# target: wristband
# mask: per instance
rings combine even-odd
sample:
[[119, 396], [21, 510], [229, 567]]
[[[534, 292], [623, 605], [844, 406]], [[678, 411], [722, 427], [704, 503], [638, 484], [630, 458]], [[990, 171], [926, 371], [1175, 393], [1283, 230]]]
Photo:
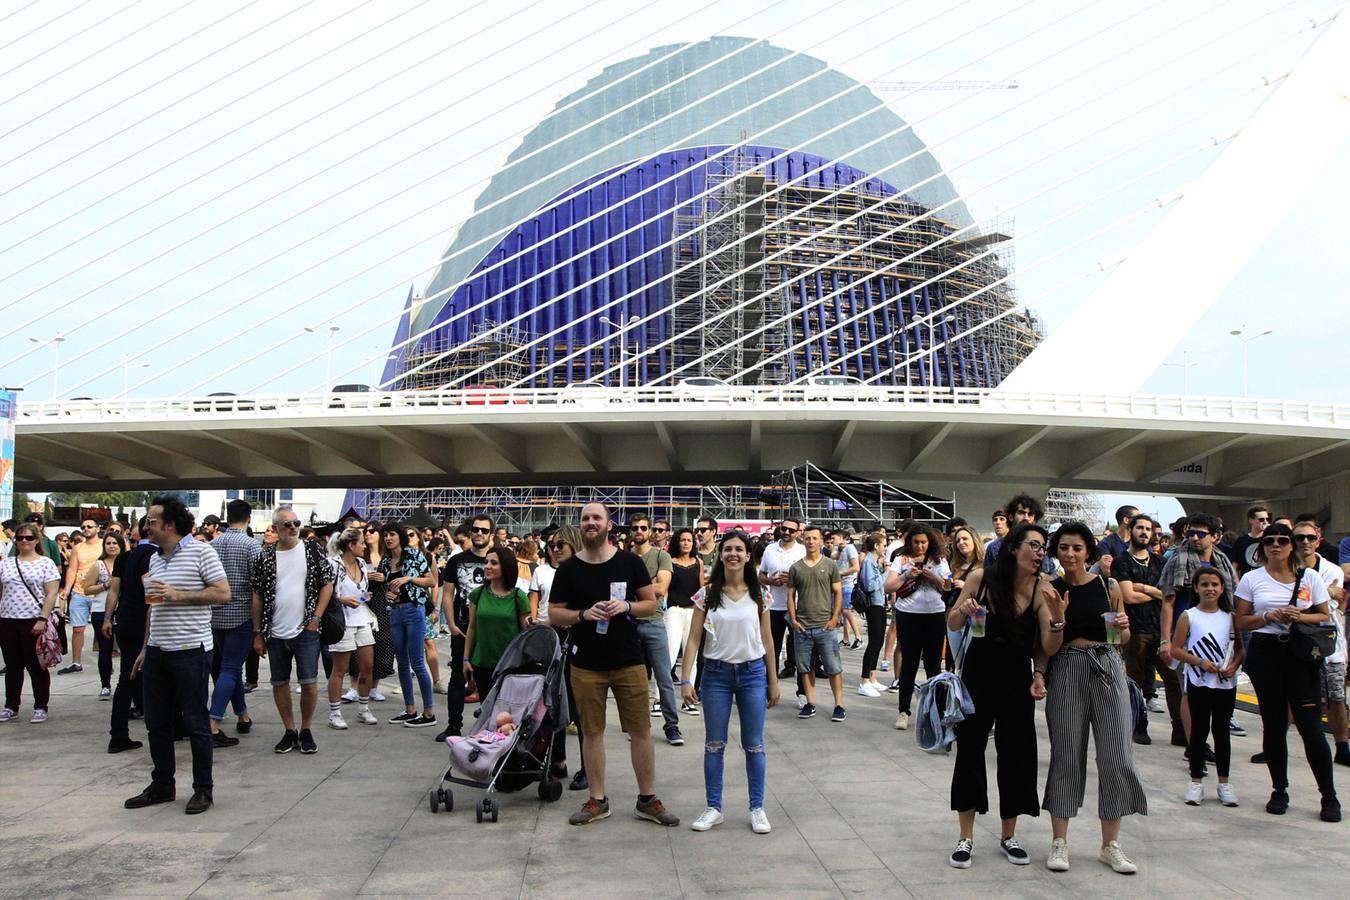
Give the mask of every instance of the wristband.
[[1044, 670], [1034, 670], [1033, 677], [1039, 675], [1044, 679], [1046, 674]]
[[692, 686], [693, 682], [689, 680], [682, 680], [678, 683], [682, 686]]
[[1064, 630], [1066, 622], [1062, 621], [1052, 621], [1049, 626], [1050, 630], [1053, 632], [1059, 632]]
[[1160, 649], [1170, 645], [1170, 640], [1162, 640], [1159, 644]]

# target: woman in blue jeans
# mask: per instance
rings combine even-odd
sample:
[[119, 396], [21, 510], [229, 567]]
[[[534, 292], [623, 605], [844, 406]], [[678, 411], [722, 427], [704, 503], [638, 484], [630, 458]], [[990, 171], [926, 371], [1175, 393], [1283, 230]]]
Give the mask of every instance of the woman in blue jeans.
[[733, 700], [739, 714], [741, 741], [746, 757], [751, 827], [754, 832], [762, 835], [772, 830], [764, 809], [766, 766], [763, 732], [767, 709], [777, 704], [779, 697], [777, 674], [769, 654], [773, 646], [769, 616], [751, 558], [748, 538], [742, 532], [730, 532], [721, 539], [705, 596], [697, 597], [683, 664], [681, 685], [684, 703], [693, 704], [699, 699], [689, 675], [702, 643], [703, 672], [701, 688], [705, 728], [704, 776], [707, 808], [691, 826], [694, 831], [706, 831], [723, 822], [722, 801], [724, 755]]
[[[391, 718], [390, 722], [416, 728], [436, 725], [432, 682], [425, 658], [424, 641], [426, 622], [424, 606], [430, 599], [429, 591], [436, 581], [424, 553], [410, 546], [406, 531], [394, 524], [386, 524], [381, 531], [382, 555], [378, 571], [369, 573], [369, 581], [384, 581], [390, 625], [401, 688], [405, 702], [405, 712]], [[414, 700], [414, 675], [419, 685], [423, 703], [422, 713], [418, 713]]]

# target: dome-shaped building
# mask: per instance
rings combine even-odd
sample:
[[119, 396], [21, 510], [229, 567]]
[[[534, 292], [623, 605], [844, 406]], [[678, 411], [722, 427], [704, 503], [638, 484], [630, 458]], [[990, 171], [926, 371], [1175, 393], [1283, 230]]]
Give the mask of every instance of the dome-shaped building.
[[739, 383], [789, 383], [814, 374], [847, 374], [872, 383], [985, 386], [997, 383], [1035, 344], [1038, 330], [1027, 316], [1013, 315], [958, 341], [952, 336], [1013, 306], [1004, 262], [993, 253], [945, 275], [1007, 236], [978, 227], [923, 142], [871, 92], [817, 59], [747, 38], [717, 37], [694, 44], [664, 47], [602, 70], [529, 133], [477, 200], [443, 256], [440, 268], [402, 320], [384, 382], [406, 388], [488, 384], [543, 387], [595, 380], [610, 383], [665, 383], [688, 376], [713, 376]]

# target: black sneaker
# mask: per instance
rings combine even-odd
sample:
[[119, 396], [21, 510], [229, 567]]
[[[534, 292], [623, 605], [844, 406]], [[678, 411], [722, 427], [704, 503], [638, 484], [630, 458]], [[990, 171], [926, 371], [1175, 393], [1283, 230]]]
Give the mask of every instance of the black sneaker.
[[235, 731], [240, 734], [247, 734], [251, 732], [253, 722], [250, 718], [249, 720], [236, 720]]
[[1000, 841], [1000, 849], [1009, 862], [1014, 865], [1025, 865], [1029, 864], [1029, 855], [1014, 836]]
[[447, 728], [437, 733], [434, 737], [434, 741], [439, 744], [444, 743], [450, 736], [459, 736], [459, 732], [448, 727]]
[[434, 726], [438, 723], [435, 715], [424, 715], [418, 715], [404, 722], [404, 727], [415, 728]]
[[304, 729], [299, 732], [298, 739], [298, 743], [299, 749], [302, 754], [313, 754], [317, 752], [317, 746], [315, 742], [310, 729]]
[[835, 706], [831, 719], [832, 722], [844, 722], [847, 714], [843, 706]]
[[1339, 823], [1342, 819], [1341, 807], [1337, 798], [1333, 796], [1329, 798], [1324, 796], [1321, 803], [1320, 817], [1322, 821], [1330, 823]]
[[973, 848], [973, 840], [966, 838], [961, 838], [958, 842], [956, 848], [949, 857], [949, 864], [955, 868], [965, 869], [970, 867], [972, 858]]
[[584, 769], [576, 772], [568, 786], [568, 791], [576, 791], [587, 790], [589, 786], [588, 778]]
[[887, 692], [895, 693], [899, 693], [899, 681], [900, 680], [896, 679], [891, 681], [887, 688]]
[[235, 746], [241, 743], [239, 739], [228, 735], [221, 731], [216, 731], [212, 736], [213, 744], [214, 748], [226, 748]]
[[680, 712], [685, 715], [696, 717], [701, 715], [699, 708], [693, 704], [683, 703], [680, 708]]
[[418, 713], [410, 713], [404, 712], [390, 718], [388, 721], [394, 724], [403, 724], [413, 719], [418, 717]]
[[1263, 751], [1252, 755], [1250, 762], [1254, 764], [1265, 764], [1267, 760], [1265, 752]]
[[71, 664], [63, 668], [57, 670], [57, 674], [60, 675], [75, 673], [79, 673], [83, 671], [82, 664], [76, 663], [71, 663]]
[[1274, 790], [1266, 806], [1266, 811], [1271, 814], [1276, 815], [1283, 815], [1287, 812], [1289, 804], [1289, 796], [1286, 790]]
[[798, 713], [798, 719], [808, 719], [815, 716], [816, 712], [816, 707], [811, 703], [807, 703], [801, 707]]
[[287, 729], [284, 733], [282, 737], [274, 747], [274, 752], [278, 754], [288, 753], [297, 748], [299, 743], [298, 736], [296, 731]]
[[678, 726], [670, 725], [665, 728], [665, 735], [669, 744], [673, 746], [683, 746], [685, 743], [685, 739]]
[[143, 746], [142, 742], [125, 738], [114, 738], [109, 741], [107, 751], [110, 755], [126, 751], [139, 749]]

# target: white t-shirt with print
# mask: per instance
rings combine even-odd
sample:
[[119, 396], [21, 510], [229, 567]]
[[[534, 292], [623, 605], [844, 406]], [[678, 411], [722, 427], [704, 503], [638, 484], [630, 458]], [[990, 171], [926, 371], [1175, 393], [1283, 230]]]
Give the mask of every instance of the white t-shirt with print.
[[305, 547], [301, 542], [290, 550], [276, 549], [276, 594], [271, 625], [271, 636], [282, 641], [296, 637], [302, 629], [305, 610], [305, 578], [307, 569]]
[[59, 581], [60, 575], [51, 559], [44, 555], [32, 560], [22, 561], [15, 557], [0, 560], [0, 618], [13, 619], [35, 619], [40, 615], [42, 604], [45, 598], [45, 584], [51, 581]]
[[[1253, 615], [1264, 616], [1267, 612], [1289, 605], [1294, 588], [1292, 583], [1281, 583], [1270, 576], [1264, 566], [1242, 576], [1235, 590], [1235, 597], [1253, 603]], [[1300, 610], [1306, 610], [1319, 603], [1331, 604], [1325, 581], [1306, 572], [1300, 578], [1297, 606]], [[1257, 633], [1284, 634], [1288, 631], [1287, 625], [1271, 622], [1257, 629]]]
[[[897, 612], [922, 614], [943, 613], [946, 609], [941, 590], [926, 579], [919, 581], [919, 587], [908, 597], [897, 597], [894, 608]], [[944, 559], [935, 564], [930, 563], [920, 567], [936, 574], [944, 580], [951, 577], [950, 567]], [[889, 571], [902, 575], [915, 568], [915, 564], [905, 557], [897, 557], [889, 567]]]

